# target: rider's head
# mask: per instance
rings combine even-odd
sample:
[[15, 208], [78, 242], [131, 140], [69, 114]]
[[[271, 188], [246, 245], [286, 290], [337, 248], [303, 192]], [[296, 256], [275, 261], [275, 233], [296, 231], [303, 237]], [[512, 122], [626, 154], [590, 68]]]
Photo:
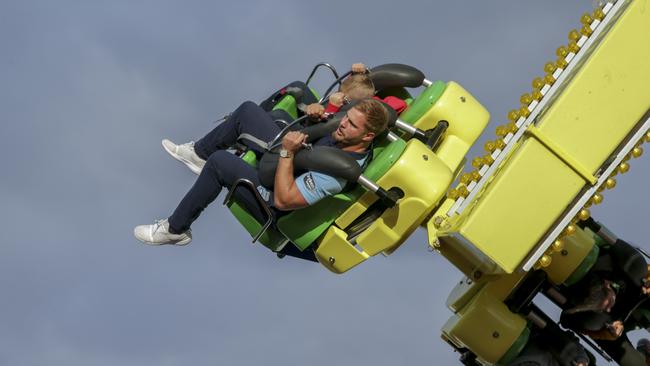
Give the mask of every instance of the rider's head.
[[368, 98], [373, 96], [375, 92], [374, 86], [368, 74], [353, 74], [343, 80], [340, 87], [340, 91], [344, 93], [349, 99], [353, 101]]
[[333, 138], [340, 144], [347, 146], [359, 146], [364, 148], [370, 145], [373, 139], [384, 131], [387, 127], [389, 116], [388, 112], [381, 102], [371, 99], [364, 99], [355, 104], [354, 107], [350, 108], [342, 119], [337, 129], [332, 134]]

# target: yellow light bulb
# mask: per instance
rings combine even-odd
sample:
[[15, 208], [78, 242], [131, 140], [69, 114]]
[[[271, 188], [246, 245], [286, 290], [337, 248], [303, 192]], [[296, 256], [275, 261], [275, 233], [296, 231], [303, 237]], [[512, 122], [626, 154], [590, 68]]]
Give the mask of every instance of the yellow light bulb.
[[574, 29], [570, 31], [568, 35], [568, 39], [571, 41], [578, 41], [580, 38], [580, 33], [575, 29]]
[[592, 198], [593, 203], [597, 205], [601, 203], [603, 201], [603, 197], [602, 195], [597, 193]]
[[634, 148], [633, 149], [631, 153], [632, 157], [636, 158], [640, 157], [643, 153], [643, 148], [639, 146], [638, 146]]
[[502, 137], [507, 135], [508, 131], [508, 129], [506, 125], [501, 125], [496, 128], [496, 132], [497, 136], [501, 136]]
[[556, 80], [553, 74], [548, 73], [550, 74], [546, 74], [544, 80], [546, 84], [552, 85]]
[[471, 174], [469, 173], [465, 173], [461, 175], [460, 180], [459, 178], [460, 183], [467, 185], [471, 180]]
[[476, 167], [474, 168], [479, 168], [483, 166], [483, 161], [481, 157], [475, 157], [472, 161], [472, 166]]
[[514, 110], [509, 111], [507, 116], [510, 121], [516, 121], [519, 117], [519, 113], [516, 109], [512, 109]]
[[526, 94], [521, 95], [520, 100], [521, 103], [526, 105], [530, 104], [533, 100], [532, 96], [530, 94], [526, 93]]
[[484, 149], [489, 152], [494, 152], [492, 151], [496, 150], [496, 143], [493, 141], [487, 141], [484, 145]]
[[528, 117], [530, 114], [530, 112], [527, 105], [522, 105], [519, 110], [519, 115], [523, 116], [524, 117]]
[[544, 67], [544, 71], [547, 73], [553, 73], [556, 69], [555, 63], [549, 62], [547, 63], [546, 63]]
[[580, 31], [582, 35], [589, 37], [593, 32], [593, 31], [590, 26], [591, 25], [584, 25], [581, 29]]
[[564, 242], [560, 239], [556, 239], [551, 245], [551, 250], [554, 252], [559, 252], [563, 250], [564, 248]]
[[630, 167], [628, 163], [624, 162], [618, 166], [618, 171], [622, 174], [627, 173], [629, 171]]
[[585, 12], [581, 17], [581, 23], [587, 25], [591, 24], [593, 21], [593, 20], [590, 13]]
[[576, 53], [580, 50], [580, 45], [579, 47], [575, 41], [571, 41], [570, 43], [569, 41], [568, 47], [569, 51], [575, 54]]
[[607, 189], [612, 189], [616, 186], [616, 182], [617, 183], [615, 179], [610, 177], [610, 178], [607, 179], [604, 184]]
[[508, 132], [513, 133], [513, 134], [518, 130], [517, 126], [515, 122], [509, 122], [506, 126], [508, 130]]
[[650, 131], [648, 132], [647, 132], [645, 136], [645, 140], [646, 142], [650, 142]]
[[561, 46], [557, 48], [556, 53], [557, 56], [563, 58], [567, 56], [569, 52], [566, 46]]
[[544, 82], [542, 78], [540, 77], [536, 77], [532, 82], [532, 87], [535, 89], [540, 89], [544, 86]]
[[605, 16], [605, 15], [602, 9], [598, 8], [599, 9], [595, 9], [593, 13], [593, 18], [597, 19], [598, 20], [603, 20]]
[[578, 214], [578, 219], [582, 221], [589, 219], [590, 215], [590, 211], [587, 209], [582, 209]]
[[565, 58], [566, 57], [558, 57], [557, 61], [556, 62], [556, 67], [560, 69], [565, 69], [568, 64], [568, 63]]
[[447, 197], [453, 200], [457, 199], [460, 195], [458, 191], [456, 189], [452, 189], [447, 193]]
[[461, 185], [457, 187], [457, 189], [461, 197], [466, 197], [469, 195], [469, 191], [466, 186], [462, 185]]
[[494, 161], [490, 154], [485, 154], [482, 159], [484, 163], [484, 164], [489, 165], [493, 163]]
[[535, 88], [533, 91], [532, 95], [533, 99], [538, 101], [542, 99], [543, 97], [542, 92], [541, 94], [540, 88]]
[[474, 170], [471, 172], [472, 178], [472, 180], [477, 181], [479, 181], [481, 177], [481, 176], [478, 170]]
[[574, 234], [576, 231], [577, 230], [575, 225], [571, 224], [569, 224], [565, 229], [564, 233], [568, 236]]
[[496, 147], [497, 149], [501, 149], [502, 150], [506, 145], [505, 141], [499, 139], [495, 141]]
[[552, 260], [551, 256], [545, 254], [539, 259], [538, 263], [540, 267], [545, 268], [549, 266], [551, 264]]

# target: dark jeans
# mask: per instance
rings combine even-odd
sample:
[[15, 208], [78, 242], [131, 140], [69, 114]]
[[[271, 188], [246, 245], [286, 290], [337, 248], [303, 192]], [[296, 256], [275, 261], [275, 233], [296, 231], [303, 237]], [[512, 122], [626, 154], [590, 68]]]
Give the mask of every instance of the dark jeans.
[[[274, 138], [281, 130], [263, 109], [253, 102], [245, 102], [232, 113], [228, 119], [216, 127], [194, 145], [195, 153], [207, 161], [201, 173], [192, 187], [181, 201], [169, 219], [170, 231], [174, 233], [180, 233], [186, 231], [206, 207], [216, 199], [223, 187], [229, 188], [239, 179], [244, 178], [250, 180], [262, 193], [269, 192], [269, 194], [262, 194], [269, 204], [273, 202], [273, 194], [260, 185], [257, 170], [236, 156], [224, 150], [236, 143], [237, 137], [243, 133], [247, 133], [267, 142]], [[259, 206], [253, 194], [247, 190], [240, 188], [234, 192], [234, 197], [257, 219], [262, 222], [266, 220], [266, 214]], [[261, 153], [258, 146], [244, 142], [249, 148]]]

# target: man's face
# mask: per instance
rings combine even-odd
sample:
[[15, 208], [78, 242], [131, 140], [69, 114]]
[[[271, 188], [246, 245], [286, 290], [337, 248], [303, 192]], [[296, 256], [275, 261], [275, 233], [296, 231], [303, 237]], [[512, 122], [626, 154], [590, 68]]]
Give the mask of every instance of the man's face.
[[350, 108], [342, 119], [337, 129], [332, 134], [333, 139], [338, 143], [348, 146], [355, 145], [364, 142], [370, 142], [374, 137], [374, 133], [367, 131], [366, 126], [367, 121], [366, 116], [355, 108]]

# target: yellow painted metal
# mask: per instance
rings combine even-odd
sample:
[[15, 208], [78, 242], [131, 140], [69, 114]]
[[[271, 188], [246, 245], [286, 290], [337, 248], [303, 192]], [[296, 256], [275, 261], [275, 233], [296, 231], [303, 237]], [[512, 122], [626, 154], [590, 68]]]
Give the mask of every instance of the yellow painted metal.
[[619, 20], [615, 22], [591, 54], [576, 68], [572, 77], [545, 111], [538, 115], [536, 123], [514, 148], [490, 180], [462, 213], [450, 219], [451, 229], [436, 232], [441, 245], [440, 251], [467, 275], [477, 270], [489, 273], [512, 272], [518, 269], [576, 198], [579, 192], [592, 186], [602, 164], [610, 158], [650, 107], [649, 89], [650, 81], [650, 42], [646, 39], [650, 33], [650, 12], [647, 0], [632, 1]]
[[564, 249], [559, 252], [553, 253], [551, 265], [544, 269], [548, 276], [549, 280], [553, 283], [558, 285], [564, 283], [579, 266], [595, 245], [595, 241], [592, 235], [577, 227], [576, 233], [561, 239], [564, 245]]
[[315, 253], [318, 260], [321, 264], [334, 273], [342, 273], [364, 261], [370, 256], [359, 251], [353, 246], [348, 243], [347, 239], [347, 234], [342, 230], [332, 225], [327, 231], [321, 240], [320, 244]]
[[[511, 157], [480, 198], [470, 210], [465, 211], [461, 217], [457, 217], [451, 230], [440, 237], [443, 255], [459, 251], [469, 259], [474, 257], [477, 267], [487, 258], [498, 265], [504, 272], [511, 273], [517, 269], [533, 247], [586, 182], [577, 174], [535, 139], [528, 139]], [[482, 255], [476, 255], [477, 250]]]
[[526, 320], [519, 315], [510, 312], [506, 305], [484, 286], [473, 298], [469, 304], [462, 309], [459, 313], [452, 316], [442, 329], [443, 334], [455, 344], [466, 347], [471, 350], [482, 360], [491, 364], [498, 362], [524, 331], [526, 327]]
[[545, 146], [548, 150], [552, 152], [568, 166], [571, 168], [588, 182], [592, 185], [597, 184], [597, 178], [568, 153], [562, 149], [562, 147], [556, 144], [542, 132], [534, 126], [530, 126], [526, 132], [535, 138]]
[[582, 166], [594, 174], [629, 131], [650, 108], [650, 42], [648, 38], [650, 31], [650, 3], [646, 0], [636, 0], [630, 2], [626, 10], [555, 102], [550, 107], [538, 124], [539, 130]]
[[450, 124], [445, 134], [445, 139], [436, 152], [448, 165], [453, 171], [458, 166], [471, 146], [486, 126], [489, 119], [489, 113], [473, 96], [457, 83], [450, 80], [445, 91], [432, 107], [419, 120], [414, 123], [415, 127], [425, 130], [435, 127], [440, 120], [446, 120]]
[[[453, 174], [446, 164], [435, 155], [428, 147], [418, 140], [413, 139], [407, 143], [407, 147], [398, 160], [376, 183], [385, 189], [397, 187], [404, 191], [404, 196], [394, 208], [389, 209], [356, 239], [357, 248], [346, 240], [346, 235], [339, 227], [331, 226], [324, 237], [320, 239], [316, 253], [321, 263], [336, 273], [344, 272], [369, 257], [388, 250], [395, 250], [424, 220], [445, 193], [452, 180]], [[361, 214], [375, 200], [374, 193], [366, 192], [361, 199], [346, 211], [336, 223], [344, 228]], [[335, 264], [331, 265], [329, 257], [335, 258]], [[349, 260], [340, 256], [352, 256]]]

